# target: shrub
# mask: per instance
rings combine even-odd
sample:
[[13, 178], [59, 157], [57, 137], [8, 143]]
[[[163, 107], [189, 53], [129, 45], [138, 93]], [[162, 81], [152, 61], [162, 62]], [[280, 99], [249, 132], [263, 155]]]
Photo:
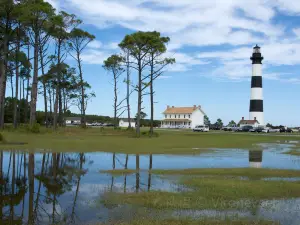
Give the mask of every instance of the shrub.
[[39, 123], [35, 123], [31, 126], [29, 126], [29, 131], [33, 133], [40, 133], [40, 124]]
[[[150, 131], [143, 131], [140, 133], [142, 134], [140, 135], [145, 137], [146, 136], [151, 137], [150, 135]], [[158, 137], [159, 137], [159, 133], [155, 132], [154, 131], [152, 137]]]
[[114, 127], [114, 130], [119, 130], [119, 131], [123, 129], [120, 127]]

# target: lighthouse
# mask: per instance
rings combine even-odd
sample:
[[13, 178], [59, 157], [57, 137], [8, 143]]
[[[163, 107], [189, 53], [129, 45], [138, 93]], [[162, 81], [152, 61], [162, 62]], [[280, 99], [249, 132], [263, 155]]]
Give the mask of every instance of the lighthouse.
[[249, 119], [252, 120], [256, 120], [258, 121], [260, 126], [264, 126], [264, 116], [263, 105], [263, 101], [262, 70], [262, 62], [264, 58], [263, 58], [261, 54], [260, 47], [256, 45], [253, 49], [253, 53], [251, 58], [250, 58], [252, 62], [252, 70], [251, 89], [251, 93], [250, 106], [249, 113], [250, 111]]

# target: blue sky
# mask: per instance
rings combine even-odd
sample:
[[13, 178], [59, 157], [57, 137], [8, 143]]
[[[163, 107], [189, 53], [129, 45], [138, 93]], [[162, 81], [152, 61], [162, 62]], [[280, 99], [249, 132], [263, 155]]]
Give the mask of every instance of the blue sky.
[[[146, 31], [156, 30], [171, 38], [167, 55], [176, 57], [177, 63], [166, 71], [161, 79], [155, 82], [156, 96], [155, 118], [162, 119], [161, 113], [167, 105], [182, 106], [201, 105], [213, 123], [219, 117], [226, 123], [230, 120], [238, 121], [242, 116], [248, 118], [249, 112], [251, 66], [250, 56], [254, 45], [259, 44], [262, 48], [262, 53], [265, 58], [263, 67], [264, 91], [265, 121], [275, 124], [300, 125], [299, 110], [300, 80], [299, 76], [300, 62], [300, 5], [294, 0], [125, 0], [48, 0], [59, 10], [63, 10], [75, 14], [84, 21], [83, 28], [94, 34], [97, 38], [83, 54], [85, 79], [90, 83], [97, 96], [88, 106], [87, 113], [102, 115], [113, 115], [113, 91], [109, 74], [102, 69], [102, 61], [112, 54], [119, 52], [117, 45], [125, 35], [139, 30]], [[131, 100], [133, 115], [136, 111], [136, 95], [134, 94]], [[120, 83], [120, 96], [125, 96], [125, 84]], [[145, 112], [149, 114], [148, 95], [144, 102]], [[42, 109], [43, 102], [40, 96], [38, 106]], [[136, 77], [133, 70], [132, 76]], [[76, 112], [76, 107], [71, 109]]]

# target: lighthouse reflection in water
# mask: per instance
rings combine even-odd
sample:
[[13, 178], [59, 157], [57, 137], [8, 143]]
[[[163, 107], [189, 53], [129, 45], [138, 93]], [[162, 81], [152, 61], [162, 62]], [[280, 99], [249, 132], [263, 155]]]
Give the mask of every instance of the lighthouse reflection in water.
[[262, 150], [252, 150], [254, 151], [249, 151], [249, 167], [254, 168], [262, 168], [262, 164], [263, 152]]

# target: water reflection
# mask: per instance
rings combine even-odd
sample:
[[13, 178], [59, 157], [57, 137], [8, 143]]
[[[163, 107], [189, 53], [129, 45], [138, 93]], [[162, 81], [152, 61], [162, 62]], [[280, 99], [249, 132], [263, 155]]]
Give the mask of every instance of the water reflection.
[[262, 150], [252, 150], [254, 151], [249, 151], [249, 167], [254, 168], [262, 168], [263, 152]]
[[[65, 224], [80, 224], [87, 222], [107, 221], [121, 212], [119, 206], [108, 208], [100, 203], [102, 197], [108, 192], [142, 192], [155, 190], [176, 192], [185, 191], [184, 187], [176, 184], [176, 179], [163, 179], [159, 176], [146, 172], [155, 169], [176, 169], [210, 167], [261, 167], [291, 169], [300, 169], [299, 162], [295, 156], [279, 154], [283, 151], [289, 150], [287, 145], [269, 146], [263, 147], [264, 151], [226, 150], [190, 156], [156, 155], [134, 155], [111, 153], [46, 153], [32, 154], [15, 151], [10, 152], [0, 151], [0, 216], [1, 224], [53, 224], [61, 222]], [[99, 170], [134, 169], [138, 172], [131, 174], [126, 174], [122, 176], [115, 176], [100, 173]]]

